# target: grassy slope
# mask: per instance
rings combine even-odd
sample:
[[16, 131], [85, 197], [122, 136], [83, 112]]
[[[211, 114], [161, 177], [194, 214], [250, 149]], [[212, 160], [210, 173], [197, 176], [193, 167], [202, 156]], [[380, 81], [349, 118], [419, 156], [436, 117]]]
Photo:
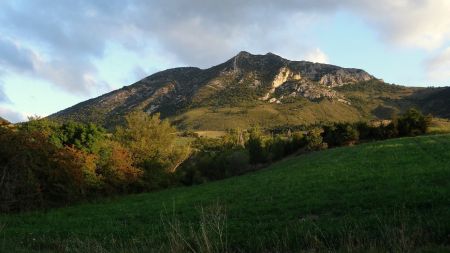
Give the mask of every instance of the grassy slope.
[[432, 134], [439, 134], [450, 133], [450, 120], [448, 119], [437, 118], [433, 118], [433, 120], [430, 127], [429, 128], [428, 132]]
[[125, 252], [155, 249], [167, 242], [167, 234], [174, 235], [168, 224], [177, 224], [174, 220], [192, 224], [192, 229], [196, 232], [201, 206], [206, 210], [218, 203], [226, 212], [227, 244], [229, 248], [260, 249], [277, 249], [281, 251], [299, 248], [339, 248], [344, 251], [371, 248], [375, 251], [400, 251], [415, 248], [448, 251], [448, 235], [450, 231], [450, 214], [448, 210], [450, 203], [450, 135], [440, 135], [392, 140], [324, 151], [288, 159], [273, 165], [268, 169], [239, 177], [187, 188], [177, 188], [154, 193], [134, 195], [95, 204], [87, 204], [39, 213], [0, 216], [0, 251], [23, 248], [25, 253], [36, 249], [59, 250], [99, 251], [103, 248]]
[[[289, 124], [294, 125], [310, 124], [322, 121], [329, 122], [352, 122], [377, 118], [388, 119], [393, 115], [412, 107], [422, 108], [418, 103], [418, 98], [423, 97], [418, 95], [414, 100], [410, 97], [421, 89], [386, 84], [378, 81], [369, 81], [356, 84], [351, 84], [335, 88], [339, 93], [344, 95], [346, 99], [350, 101], [351, 105], [325, 99], [319, 102], [313, 102], [306, 99], [297, 99], [279, 104], [274, 104], [253, 100], [229, 103], [234, 106], [207, 106], [208, 102], [197, 103], [198, 107], [193, 108], [170, 118], [173, 122], [181, 128], [200, 130], [224, 130], [228, 128], [248, 128], [253, 125], [259, 125], [263, 127], [272, 127]], [[211, 99], [212, 94], [204, 94], [201, 96]], [[224, 97], [233, 99], [236, 94]], [[441, 106], [444, 112], [446, 106]]]
[[276, 104], [260, 103], [256, 105], [249, 106], [222, 108], [212, 108], [204, 107], [192, 109], [184, 113], [171, 118], [171, 120], [181, 128], [200, 130], [211, 130], [222, 131], [228, 129], [238, 128], [245, 129], [255, 125], [259, 125], [263, 127], [274, 127], [289, 124], [294, 125], [311, 124], [316, 122], [325, 121], [327, 122], [332, 121], [337, 122], [341, 121], [350, 122], [354, 122], [363, 119], [357, 110], [345, 104], [334, 101], [324, 100], [318, 103], [306, 101], [304, 102], [281, 104], [281, 105]]

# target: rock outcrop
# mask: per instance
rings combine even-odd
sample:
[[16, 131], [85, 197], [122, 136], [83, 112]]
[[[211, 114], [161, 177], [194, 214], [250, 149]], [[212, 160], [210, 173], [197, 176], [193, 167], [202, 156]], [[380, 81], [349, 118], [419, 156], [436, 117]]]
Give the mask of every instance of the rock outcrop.
[[373, 79], [374, 77], [363, 71], [359, 70], [352, 70], [354, 69], [346, 70], [340, 69], [333, 73], [329, 73], [324, 75], [320, 78], [319, 83], [322, 84], [326, 85], [330, 87], [336, 87], [344, 85], [344, 84], [353, 83], [364, 81], [367, 81]]

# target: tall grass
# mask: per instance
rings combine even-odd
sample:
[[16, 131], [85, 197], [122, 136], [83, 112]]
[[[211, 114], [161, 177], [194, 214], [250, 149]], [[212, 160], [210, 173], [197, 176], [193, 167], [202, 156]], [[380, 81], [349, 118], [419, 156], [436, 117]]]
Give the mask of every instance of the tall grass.
[[113, 235], [108, 236], [101, 240], [86, 237], [54, 238], [37, 237], [23, 243], [24, 251], [17, 248], [12, 251], [4, 246], [0, 246], [0, 252], [73, 252], [77, 253], [88, 252], [98, 253], [115, 252], [132, 252], [209, 253], [257, 252], [372, 252], [432, 252], [449, 250], [444, 245], [427, 248], [423, 247], [426, 242], [440, 240], [434, 237], [444, 231], [428, 231], [427, 227], [436, 227], [437, 220], [422, 220], [412, 213], [405, 210], [394, 211], [390, 217], [376, 217], [375, 227], [371, 222], [365, 223], [349, 217], [339, 221], [340, 225], [335, 227], [329, 227], [321, 222], [321, 217], [312, 216], [302, 217], [285, 228], [283, 233], [267, 231], [263, 234], [255, 233], [253, 238], [247, 238], [248, 243], [238, 246], [229, 244], [227, 226], [227, 212], [225, 207], [217, 202], [210, 206], [198, 208], [197, 220], [188, 223], [173, 208], [170, 213], [165, 210], [161, 215], [162, 240], [157, 240], [146, 238], [134, 238], [126, 241]]
[[202, 207], [199, 208], [199, 220], [194, 224], [185, 224], [173, 211], [170, 217], [166, 213], [161, 216], [161, 220], [163, 225], [165, 234], [168, 240], [167, 247], [167, 252], [178, 253], [190, 252], [195, 253], [210, 253], [229, 252], [227, 240], [227, 218], [226, 209], [217, 202], [217, 203], [206, 208]]

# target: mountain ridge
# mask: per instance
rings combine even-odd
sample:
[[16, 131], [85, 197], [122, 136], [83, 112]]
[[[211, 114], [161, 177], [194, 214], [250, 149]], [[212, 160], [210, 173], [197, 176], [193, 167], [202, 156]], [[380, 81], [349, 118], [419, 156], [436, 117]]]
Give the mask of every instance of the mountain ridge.
[[[390, 97], [402, 96], [406, 98], [421, 89], [401, 86], [390, 86], [361, 69], [353, 68], [344, 68], [334, 65], [301, 61], [290, 61], [272, 53], [256, 55], [241, 50], [237, 55], [222, 63], [209, 68], [185, 67], [174, 68], [155, 73], [135, 83], [78, 104], [56, 113], [48, 117], [61, 121], [74, 120], [98, 123], [110, 129], [122, 123], [125, 115], [134, 110], [143, 110], [150, 114], [160, 113], [163, 118], [168, 118], [182, 129], [198, 129], [221, 130], [234, 126], [225, 122], [221, 125], [212, 125], [207, 121], [217, 121], [220, 115], [225, 120], [238, 120], [237, 127], [246, 127], [256, 124], [266, 125], [287, 124], [304, 124], [316, 121], [354, 121], [377, 116], [369, 111], [377, 108], [358, 107], [357, 103], [370, 103], [379, 92], [364, 98], [354, 92], [346, 90], [346, 86], [362, 86], [366, 83], [392, 90], [392, 94], [383, 94]], [[385, 106], [393, 112], [403, 110], [408, 101], [402, 101], [402, 106], [392, 105], [391, 101], [378, 97], [380, 106]]]

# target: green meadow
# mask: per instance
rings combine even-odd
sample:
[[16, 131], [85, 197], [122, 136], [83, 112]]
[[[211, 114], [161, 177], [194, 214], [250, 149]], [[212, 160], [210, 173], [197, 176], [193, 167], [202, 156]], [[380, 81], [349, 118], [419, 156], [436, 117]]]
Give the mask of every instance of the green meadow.
[[450, 252], [450, 134], [418, 137], [395, 139], [327, 150], [287, 158], [260, 171], [241, 176], [195, 186], [174, 188], [157, 192], [117, 197], [93, 203], [86, 203], [58, 209], [0, 216], [0, 252], [304, 252]]

